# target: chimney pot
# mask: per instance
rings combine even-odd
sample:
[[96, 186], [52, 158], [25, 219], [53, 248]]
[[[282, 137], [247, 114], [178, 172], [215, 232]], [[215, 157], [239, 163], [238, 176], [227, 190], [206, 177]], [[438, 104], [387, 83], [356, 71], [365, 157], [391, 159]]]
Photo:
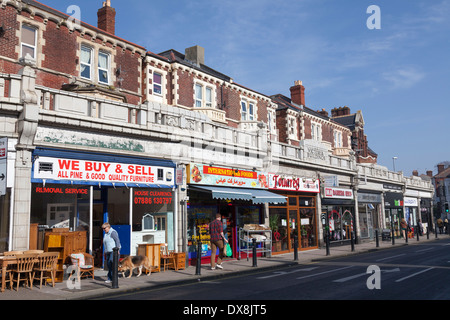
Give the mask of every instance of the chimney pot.
[[299, 105], [305, 106], [305, 88], [302, 84], [302, 80], [298, 80], [294, 82], [294, 87], [293, 85], [290, 89], [291, 95], [291, 101], [296, 104]]
[[114, 35], [115, 33], [115, 19], [116, 13], [115, 9], [111, 7], [111, 3], [110, 0], [106, 0], [108, 1], [103, 2], [103, 7], [99, 9], [97, 13], [98, 19], [98, 28], [103, 30], [109, 33]]

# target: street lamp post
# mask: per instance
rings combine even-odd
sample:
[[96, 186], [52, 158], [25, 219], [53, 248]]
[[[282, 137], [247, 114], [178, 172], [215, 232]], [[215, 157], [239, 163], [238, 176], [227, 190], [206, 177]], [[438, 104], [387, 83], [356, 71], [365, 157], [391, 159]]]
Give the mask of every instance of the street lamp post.
[[398, 157], [395, 156], [391, 159], [393, 159], [393, 171], [396, 172], [395, 167], [395, 161]]

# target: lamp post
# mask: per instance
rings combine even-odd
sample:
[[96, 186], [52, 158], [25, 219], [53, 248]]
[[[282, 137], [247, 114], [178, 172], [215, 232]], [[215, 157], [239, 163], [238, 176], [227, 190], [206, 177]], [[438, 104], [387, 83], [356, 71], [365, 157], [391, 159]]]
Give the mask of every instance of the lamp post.
[[393, 159], [393, 171], [396, 172], [395, 167], [395, 161], [398, 157], [395, 156], [391, 159]]

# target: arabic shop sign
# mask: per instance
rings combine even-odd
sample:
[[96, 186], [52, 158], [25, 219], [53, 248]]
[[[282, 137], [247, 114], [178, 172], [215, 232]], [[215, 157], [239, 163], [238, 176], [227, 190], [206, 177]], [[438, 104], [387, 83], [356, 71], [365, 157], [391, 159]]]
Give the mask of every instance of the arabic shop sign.
[[265, 173], [249, 170], [244, 170], [236, 168], [229, 168], [192, 163], [189, 165], [188, 176], [188, 183], [191, 184], [205, 185], [224, 186], [232, 187], [255, 188], [268, 188], [268, 175]]

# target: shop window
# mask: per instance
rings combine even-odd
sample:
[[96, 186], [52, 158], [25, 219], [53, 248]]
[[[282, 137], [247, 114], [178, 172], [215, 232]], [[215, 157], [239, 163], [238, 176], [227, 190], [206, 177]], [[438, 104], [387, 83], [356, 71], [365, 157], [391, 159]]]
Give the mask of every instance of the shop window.
[[0, 250], [1, 252], [8, 251], [9, 249], [9, 219], [10, 213], [9, 215], [10, 201], [10, 192], [8, 188], [7, 191], [5, 195], [1, 196], [0, 197]]
[[90, 190], [89, 186], [77, 186], [58, 184], [33, 184], [32, 187], [31, 214], [31, 223], [36, 223], [51, 228], [68, 228], [71, 230], [87, 230], [89, 225], [89, 212], [86, 212], [81, 204], [89, 200]]
[[167, 222], [167, 212], [173, 212], [172, 191], [169, 189], [137, 188], [136, 188], [133, 191], [133, 222], [132, 231], [157, 231], [166, 230]]

